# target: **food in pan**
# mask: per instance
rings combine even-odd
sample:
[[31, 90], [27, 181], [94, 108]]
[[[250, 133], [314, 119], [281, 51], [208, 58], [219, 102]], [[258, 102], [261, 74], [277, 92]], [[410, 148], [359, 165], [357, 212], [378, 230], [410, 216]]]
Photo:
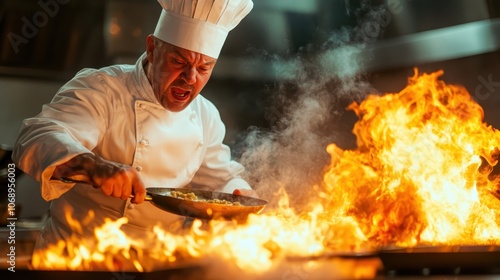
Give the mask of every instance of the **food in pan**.
[[172, 191], [168, 194], [172, 197], [195, 201], [211, 203], [224, 205], [233, 206], [242, 206], [242, 204], [236, 201], [237, 202], [232, 202], [227, 200], [214, 198], [215, 199], [206, 199], [198, 197], [197, 195], [192, 192], [184, 193], [185, 192], [176, 191]]

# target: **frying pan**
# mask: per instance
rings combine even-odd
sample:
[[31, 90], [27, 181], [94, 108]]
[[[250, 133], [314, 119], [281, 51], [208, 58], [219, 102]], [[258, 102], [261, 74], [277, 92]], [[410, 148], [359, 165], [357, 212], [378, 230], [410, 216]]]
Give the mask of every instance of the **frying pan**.
[[378, 254], [385, 270], [389, 271], [393, 270], [399, 273], [410, 273], [420, 271], [423, 269], [429, 269], [435, 271], [453, 271], [458, 268], [462, 275], [466, 271], [483, 273], [496, 271], [498, 273], [500, 266], [500, 246], [490, 245], [463, 245], [459, 246], [443, 245], [439, 246], [419, 246], [412, 248], [404, 248], [400, 247], [390, 248], [383, 248]]
[[[241, 220], [246, 218], [250, 213], [259, 214], [267, 204], [267, 201], [261, 199], [245, 196], [227, 193], [202, 190], [196, 190], [185, 188], [146, 188], [147, 194], [145, 199], [157, 207], [165, 211], [175, 214], [194, 218], [209, 219]], [[198, 200], [191, 200], [172, 196], [172, 190], [186, 194], [191, 193], [195, 194]], [[232, 205], [209, 202], [205, 200], [212, 200], [214, 199], [225, 200], [232, 203], [238, 202], [240, 205]], [[67, 183], [80, 183], [89, 184], [88, 182], [69, 178], [61, 178], [60, 180]]]
[[[253, 213], [256, 214], [260, 213], [266, 205], [267, 201], [260, 199], [246, 196], [236, 195], [226, 193], [203, 190], [195, 190], [184, 188], [147, 188], [147, 197], [151, 198], [150, 202], [159, 208], [174, 214], [196, 218], [207, 219], [224, 219], [228, 220], [235, 219], [242, 219]], [[201, 200], [193, 200], [180, 198], [171, 196], [172, 191], [184, 193], [193, 193]], [[203, 200], [212, 200], [214, 199], [225, 200], [232, 203], [238, 202], [241, 205], [231, 205], [215, 203], [211, 203]]]

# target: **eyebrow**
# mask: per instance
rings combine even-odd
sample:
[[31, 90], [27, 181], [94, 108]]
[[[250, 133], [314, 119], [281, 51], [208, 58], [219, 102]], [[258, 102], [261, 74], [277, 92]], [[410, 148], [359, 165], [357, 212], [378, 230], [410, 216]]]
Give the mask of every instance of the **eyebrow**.
[[[180, 57], [186, 61], [188, 61], [188, 59], [184, 56], [177, 50], [174, 50], [173, 52]], [[211, 59], [211, 60], [204, 63], [203, 65], [213, 65], [215, 64], [217, 60], [215, 59]]]

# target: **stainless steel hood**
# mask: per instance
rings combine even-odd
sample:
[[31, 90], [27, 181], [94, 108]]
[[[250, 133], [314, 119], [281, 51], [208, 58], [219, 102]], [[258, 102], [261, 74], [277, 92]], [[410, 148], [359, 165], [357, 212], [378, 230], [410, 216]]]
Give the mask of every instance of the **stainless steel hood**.
[[[336, 33], [347, 30], [377, 28], [381, 33], [361, 42], [364, 47], [362, 56], [368, 70], [387, 69], [415, 64], [459, 58], [499, 50], [499, 34], [500, 0], [418, 0], [307, 0], [254, 0], [254, 9], [228, 37], [213, 75], [217, 79], [243, 79], [252, 81], [277, 80], [288, 74], [280, 71], [300, 53], [307, 51], [313, 55], [321, 51], [321, 47]], [[5, 0], [0, 3], [0, 75], [23, 76], [64, 79], [84, 67], [100, 67], [114, 63], [133, 62], [144, 51], [145, 37], [153, 31], [160, 9], [156, 0], [107, 0], [103, 1], [65, 0]], [[272, 56], [281, 58], [279, 67], [271, 61]]]
[[492, 52], [500, 50], [500, 18], [492, 19], [467, 23], [449, 27], [431, 30], [376, 42], [368, 45], [365, 55], [368, 70], [375, 70], [413, 66], [419, 64], [450, 60]]

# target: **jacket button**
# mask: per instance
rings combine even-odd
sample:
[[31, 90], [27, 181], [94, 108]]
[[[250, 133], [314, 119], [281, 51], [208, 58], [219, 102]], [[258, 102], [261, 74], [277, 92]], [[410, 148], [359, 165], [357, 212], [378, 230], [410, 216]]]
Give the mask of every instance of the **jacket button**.
[[145, 139], [144, 139], [139, 142], [139, 143], [144, 146], [148, 146], [149, 145], [149, 141]]
[[139, 172], [141, 172], [143, 170], [142, 166], [136, 166], [136, 170]]

